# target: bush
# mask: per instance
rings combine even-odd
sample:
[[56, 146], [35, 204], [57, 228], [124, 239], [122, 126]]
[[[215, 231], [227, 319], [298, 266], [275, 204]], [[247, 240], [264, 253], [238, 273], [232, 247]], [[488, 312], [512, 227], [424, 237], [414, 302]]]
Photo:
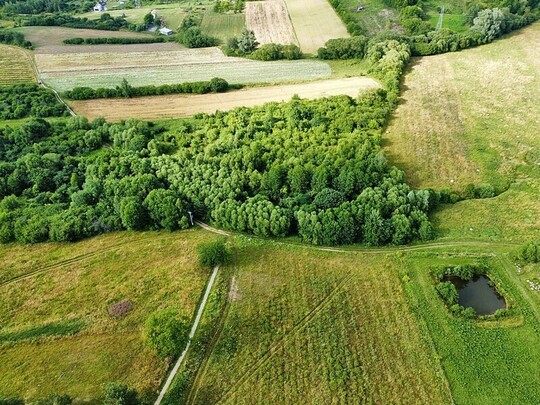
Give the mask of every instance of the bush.
[[106, 387], [104, 393], [104, 397], [102, 405], [136, 405], [141, 404], [137, 393], [134, 389], [130, 389], [126, 384], [115, 382], [110, 382]]
[[200, 245], [197, 249], [199, 259], [199, 263], [204, 266], [212, 267], [212, 268], [218, 265], [225, 265], [231, 263], [232, 259], [232, 254], [230, 249], [223, 240], [218, 240], [220, 241], [211, 242]]
[[215, 38], [202, 33], [201, 29], [197, 26], [193, 26], [181, 32], [181, 40], [182, 44], [189, 48], [199, 48], [215, 46], [219, 44], [219, 40]]
[[290, 60], [299, 59], [303, 56], [299, 48], [295, 45], [288, 45], [274, 44], [272, 43], [263, 45], [251, 53], [249, 57], [256, 60], [268, 61], [286, 59]]
[[540, 263], [540, 246], [538, 242], [531, 240], [521, 247], [517, 255], [518, 260], [523, 262], [534, 263]]
[[188, 335], [189, 331], [188, 319], [179, 316], [178, 311], [173, 308], [168, 308], [154, 313], [146, 320], [144, 331], [144, 336], [148, 345], [157, 352], [158, 356], [165, 357], [179, 355], [186, 345], [189, 339]]
[[334, 59], [359, 59], [364, 58], [367, 44], [367, 38], [363, 36], [357, 36], [349, 38], [331, 39], [325, 43], [325, 47], [318, 49], [318, 58], [327, 60]]
[[71, 405], [73, 401], [71, 397], [68, 395], [51, 395], [45, 399], [36, 401], [34, 405]]
[[15, 397], [4, 398], [0, 397], [0, 405], [24, 405], [25, 403], [23, 399]]
[[459, 296], [456, 288], [452, 282], [448, 281], [440, 283], [436, 286], [436, 289], [439, 294], [444, 300], [448, 305], [450, 307], [457, 304]]

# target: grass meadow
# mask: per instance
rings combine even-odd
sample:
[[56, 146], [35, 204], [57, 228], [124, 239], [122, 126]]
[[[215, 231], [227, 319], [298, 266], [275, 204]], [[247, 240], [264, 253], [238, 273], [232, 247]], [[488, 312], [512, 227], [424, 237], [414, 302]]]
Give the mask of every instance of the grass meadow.
[[216, 13], [212, 10], [208, 10], [204, 13], [201, 25], [201, 29], [204, 33], [217, 38], [225, 45], [227, 41], [227, 39], [240, 36], [243, 28], [245, 28], [245, 13]]
[[[107, 381], [123, 381], [142, 393], [153, 397], [165, 374], [169, 364], [146, 348], [142, 340], [142, 326], [149, 314], [160, 308], [177, 307], [182, 315], [192, 317], [208, 277], [208, 270], [200, 268], [196, 261], [195, 247], [202, 242], [214, 239], [213, 235], [197, 229], [177, 233], [153, 232], [134, 233], [126, 232], [97, 237], [74, 244], [42, 244], [34, 246], [5, 245], [0, 247], [0, 326], [0, 396], [20, 396], [33, 400], [52, 394], [70, 394], [77, 402], [94, 401], [99, 398]], [[125, 300], [132, 301], [133, 308], [124, 318], [117, 319], [110, 316], [108, 310], [111, 305]]]
[[206, 404], [211, 403], [249, 404], [260, 403], [422, 403], [445, 404], [450, 402], [450, 393], [441, 368], [428, 336], [424, 334], [407, 302], [406, 296], [391, 257], [380, 255], [328, 253], [302, 247], [285, 247], [266, 241], [260, 241], [239, 237], [236, 241], [236, 259], [228, 279], [228, 294], [222, 294], [222, 321], [213, 323], [214, 333], [203, 333], [208, 348], [203, 359], [195, 351], [184, 370], [180, 372], [166, 403]]
[[35, 77], [30, 60], [31, 56], [28, 51], [18, 47], [4, 45], [0, 45], [0, 86], [19, 84], [35, 82]]
[[383, 139], [384, 150], [390, 161], [405, 171], [406, 178], [413, 187], [450, 188], [461, 192], [468, 184], [491, 183], [502, 194], [487, 200], [470, 200], [442, 208], [433, 216], [441, 237], [457, 239], [521, 240], [540, 236], [540, 221], [537, 214], [540, 210], [540, 157], [539, 150], [540, 114], [540, 60], [538, 47], [534, 46], [540, 39], [540, 24], [537, 23], [488, 45], [460, 52], [428, 57], [415, 60], [404, 80], [402, 98]]

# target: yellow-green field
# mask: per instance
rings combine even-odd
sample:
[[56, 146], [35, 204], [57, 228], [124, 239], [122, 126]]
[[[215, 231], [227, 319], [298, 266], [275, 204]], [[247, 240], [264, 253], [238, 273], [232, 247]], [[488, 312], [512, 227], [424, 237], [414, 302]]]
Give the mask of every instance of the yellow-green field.
[[18, 84], [31, 82], [35, 82], [35, 78], [31, 64], [31, 56], [29, 52], [23, 49], [14, 46], [0, 45], [0, 86]]
[[223, 44], [230, 38], [237, 37], [241, 34], [243, 28], [245, 28], [245, 13], [230, 13], [225, 14], [221, 13], [216, 13], [210, 10], [208, 10], [203, 16], [201, 24], [201, 30], [208, 35], [218, 38]]
[[391, 162], [404, 170], [408, 181], [414, 187], [450, 188], [460, 191], [469, 183], [492, 183], [498, 191], [509, 189], [495, 198], [484, 200], [470, 200], [446, 207], [435, 214], [434, 219], [442, 237], [466, 239], [488, 238], [495, 240], [509, 239], [518, 241], [540, 236], [540, 162], [540, 119], [540, 51], [536, 45], [540, 39], [540, 24], [538, 23], [488, 45], [460, 52], [428, 57], [415, 60], [403, 83], [402, 99], [384, 137], [385, 152]]
[[[52, 394], [69, 394], [78, 401], [96, 400], [102, 393], [106, 382], [123, 380], [143, 394], [154, 393], [164, 377], [168, 364], [146, 348], [142, 340], [142, 326], [149, 314], [158, 309], [175, 306], [183, 316], [192, 317], [208, 276], [208, 271], [198, 266], [194, 249], [199, 243], [213, 239], [214, 235], [198, 230], [191, 230], [177, 233], [153, 232], [135, 233], [127, 232], [102, 236], [74, 244], [44, 244], [31, 247], [14, 245], [0, 246], [0, 326], [0, 396], [21, 396], [27, 399], [36, 399]], [[123, 319], [110, 317], [108, 310], [111, 305], [125, 300], [132, 301], [133, 308]]]

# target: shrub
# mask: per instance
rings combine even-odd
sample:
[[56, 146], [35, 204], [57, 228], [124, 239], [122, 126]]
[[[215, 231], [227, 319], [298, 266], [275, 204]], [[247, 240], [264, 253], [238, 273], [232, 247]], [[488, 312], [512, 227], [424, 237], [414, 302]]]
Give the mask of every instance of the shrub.
[[331, 39], [325, 43], [325, 47], [318, 49], [318, 57], [321, 59], [359, 59], [364, 58], [367, 44], [367, 38], [363, 36], [354, 36], [356, 37], [347, 38]]
[[199, 263], [204, 266], [213, 267], [217, 265], [222, 265], [229, 264], [232, 260], [232, 254], [230, 248], [225, 244], [224, 240], [218, 240], [218, 241], [202, 244], [197, 248], [199, 259]]
[[0, 397], [0, 405], [23, 405], [25, 404], [23, 399], [15, 397], [4, 398]]
[[102, 405], [136, 405], [141, 404], [137, 393], [134, 389], [130, 389], [126, 384], [115, 382], [110, 382], [106, 387], [104, 393], [104, 397]]
[[313, 201], [313, 203], [320, 209], [325, 209], [337, 207], [343, 203], [346, 199], [343, 193], [333, 189], [326, 188], [317, 193]]
[[65, 395], [52, 395], [43, 400], [39, 400], [34, 403], [37, 405], [71, 405], [73, 401], [71, 397], [68, 395], [63, 394]]
[[450, 307], [457, 304], [459, 295], [456, 288], [452, 282], [448, 281], [440, 283], [436, 286], [436, 289], [439, 294], [444, 300], [448, 305]]
[[518, 260], [523, 262], [534, 263], [540, 263], [540, 246], [538, 242], [531, 240], [521, 247], [517, 255]]
[[189, 48], [198, 48], [209, 47], [218, 45], [219, 41], [215, 38], [202, 33], [201, 29], [197, 26], [193, 26], [181, 32], [181, 40], [182, 44]]
[[188, 321], [185, 317], [180, 317], [177, 310], [173, 308], [169, 308], [154, 313], [146, 320], [144, 331], [144, 336], [148, 345], [157, 352], [158, 356], [163, 357], [175, 356], [181, 353], [189, 339], [188, 335], [189, 331]]

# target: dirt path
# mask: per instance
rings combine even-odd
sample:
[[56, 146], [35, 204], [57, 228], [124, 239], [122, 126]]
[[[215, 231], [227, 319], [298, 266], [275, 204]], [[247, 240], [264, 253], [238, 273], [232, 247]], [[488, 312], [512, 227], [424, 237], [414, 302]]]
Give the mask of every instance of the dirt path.
[[123, 98], [118, 99], [75, 101], [70, 103], [77, 114], [85, 116], [91, 120], [98, 117], [103, 117], [110, 121], [117, 121], [130, 118], [147, 119], [161, 119], [187, 117], [199, 113], [214, 113], [218, 111], [225, 111], [238, 107], [251, 107], [270, 102], [281, 102], [290, 100], [295, 94], [302, 98], [312, 99], [340, 95], [346, 95], [356, 98], [361, 90], [380, 88], [379, 83], [372, 78], [364, 77], [316, 81], [308, 83], [271, 86], [255, 87], [223, 93], [198, 95], [175, 95], [143, 97], [128, 99]]
[[219, 269], [219, 265], [214, 267], [212, 274], [210, 278], [207, 286], [202, 300], [199, 307], [197, 314], [189, 334], [189, 339], [187, 345], [175, 364], [162, 388], [160, 393], [154, 405], [160, 405], [163, 398], [169, 388], [186, 356], [192, 341], [205, 308], [208, 298], [217, 275]]

